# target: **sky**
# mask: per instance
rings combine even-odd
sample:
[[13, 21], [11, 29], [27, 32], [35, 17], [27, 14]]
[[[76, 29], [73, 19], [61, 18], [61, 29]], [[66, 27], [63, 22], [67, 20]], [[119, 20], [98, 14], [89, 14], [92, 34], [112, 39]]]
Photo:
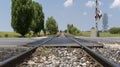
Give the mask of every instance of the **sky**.
[[[56, 20], [58, 24], [60, 30], [65, 30], [67, 26], [67, 24], [72, 24], [82, 31], [88, 31], [93, 27], [95, 27], [95, 18], [94, 20], [95, 14], [95, 0], [33, 0], [37, 2], [38, 2], [42, 5], [45, 16], [45, 23], [47, 19], [47, 18], [51, 16], [53, 16]], [[108, 17], [108, 22], [109, 28], [114, 27], [120, 27], [120, 0], [99, 0], [99, 10], [102, 11], [102, 14], [107, 13], [109, 18]], [[0, 0], [0, 31], [10, 31], [12, 32], [13, 30], [11, 26], [11, 0]], [[102, 18], [99, 23], [99, 30], [103, 29], [102, 28]]]

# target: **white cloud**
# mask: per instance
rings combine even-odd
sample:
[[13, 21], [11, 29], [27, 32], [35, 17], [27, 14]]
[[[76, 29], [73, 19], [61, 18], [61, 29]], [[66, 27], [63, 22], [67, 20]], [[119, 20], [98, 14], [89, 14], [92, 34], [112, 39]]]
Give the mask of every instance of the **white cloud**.
[[73, 4], [73, 0], [67, 0], [64, 2], [64, 6], [67, 7], [74, 5]]
[[87, 15], [87, 12], [83, 12], [83, 15]]
[[[89, 1], [85, 4], [87, 7], [91, 7], [91, 8], [95, 6], [95, 4], [96, 6], [95, 1]], [[103, 3], [99, 1], [99, 2], [100, 7]]]
[[111, 8], [115, 8], [119, 7], [120, 9], [120, 0], [114, 0], [114, 1], [110, 7]]
[[88, 1], [85, 5], [88, 7], [94, 7], [95, 6], [95, 2], [93, 1]]

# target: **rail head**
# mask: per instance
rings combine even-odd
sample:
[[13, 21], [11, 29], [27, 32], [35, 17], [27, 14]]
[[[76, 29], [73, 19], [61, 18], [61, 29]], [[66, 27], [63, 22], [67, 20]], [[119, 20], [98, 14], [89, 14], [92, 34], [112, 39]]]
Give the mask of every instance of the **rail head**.
[[106, 58], [103, 56], [95, 52], [89, 48], [78, 41], [74, 38], [71, 38], [71, 39], [80, 45], [86, 52], [98, 62], [105, 67], [120, 67], [120, 65], [117, 64], [111, 61], [107, 58]]
[[35, 47], [33, 48], [32, 48], [22, 53], [7, 59], [2, 62], [0, 62], [0, 67], [13, 67], [18, 64], [17, 63], [19, 60], [19, 62], [24, 61], [20, 59], [25, 59], [25, 57], [32, 54], [36, 49], [36, 47]]
[[[28, 50], [22, 53], [7, 59], [1, 62], [0, 62], [0, 67], [15, 67], [17, 64], [21, 63], [23, 60], [26, 59], [26, 57], [29, 57], [36, 50], [36, 48], [40, 46], [53, 39], [54, 37], [49, 38], [49, 39], [43, 42], [40, 45], [38, 45], [32, 48], [31, 48]], [[55, 36], [56, 37], [56, 36]]]

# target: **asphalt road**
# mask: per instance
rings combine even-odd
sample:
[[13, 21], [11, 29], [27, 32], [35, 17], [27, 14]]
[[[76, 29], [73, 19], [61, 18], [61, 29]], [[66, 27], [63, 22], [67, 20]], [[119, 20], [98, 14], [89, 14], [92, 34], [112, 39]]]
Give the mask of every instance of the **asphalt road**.
[[[43, 41], [45, 40], [43, 39], [47, 37], [41, 37], [39, 38], [0, 38], [0, 47], [12, 47], [26, 45], [26, 44], [32, 46], [39, 44]], [[44, 45], [55, 46], [59, 46], [57, 45], [62, 46], [80, 46], [78, 45], [73, 41], [68, 38], [67, 39], [64, 35], [60, 35], [62, 36], [53, 39], [49, 42]], [[82, 42], [86, 44], [91, 45], [89, 44], [93, 41], [95, 42], [110, 43], [119, 43], [120, 45], [120, 38], [118, 37], [114, 38], [116, 37], [112, 38], [105, 38], [99, 37], [101, 38], [95, 38], [81, 37], [76, 37], [82, 39], [83, 39], [83, 40], [79, 40]], [[84, 40], [87, 40], [88, 40], [88, 42], [84, 42]], [[90, 44], [92, 45], [97, 45], [95, 44]]]
[[120, 44], [120, 37], [97, 37], [93, 38], [89, 37], [76, 37], [78, 38], [85, 39], [86, 40], [99, 42], [103, 43], [107, 43], [112, 44], [116, 43]]
[[40, 38], [0, 38], [0, 47], [13, 47], [25, 45], [29, 43], [34, 42], [38, 40], [40, 40], [47, 37], [42, 37]]

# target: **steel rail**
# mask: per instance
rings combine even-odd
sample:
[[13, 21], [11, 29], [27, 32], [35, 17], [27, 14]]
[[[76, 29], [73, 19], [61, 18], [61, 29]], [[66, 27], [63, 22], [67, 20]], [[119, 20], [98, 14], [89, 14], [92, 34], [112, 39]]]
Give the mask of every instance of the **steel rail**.
[[[60, 36], [58, 35], [55, 36], [43, 42], [39, 45], [38, 45], [33, 48], [29, 49], [29, 50], [22, 53], [16, 56], [14, 56], [2, 62], [0, 62], [0, 67], [15, 67], [17, 63], [18, 64], [21, 63], [23, 60], [24, 62], [24, 58], [25, 60], [29, 55], [30, 57], [32, 53], [35, 52], [36, 48], [37, 48], [42, 45], [51, 40], [55, 38], [54, 37]], [[117, 64], [109, 60], [101, 55], [97, 53], [96, 53], [82, 43], [81, 43], [74, 38], [72, 37], [73, 38], [69, 38], [71, 39], [76, 42], [76, 43], [80, 45], [81, 48], [85, 50], [88, 54], [98, 62], [105, 67], [120, 67], [120, 65]]]
[[83, 49], [93, 58], [98, 62], [105, 67], [120, 67], [120, 65], [117, 64], [111, 61], [107, 58], [106, 58], [103, 56], [93, 51], [89, 48], [75, 39], [76, 38], [70, 38], [82, 47], [82, 49]]
[[12, 57], [5, 60], [1, 62], [0, 63], [0, 67], [15, 67], [15, 66], [23, 61], [25, 61], [23, 60], [31, 56], [31, 54], [35, 52], [36, 49], [40, 46], [53, 39], [55, 37], [60, 35], [55, 35], [57, 36], [52, 37], [49, 39], [41, 43], [41, 44], [34, 47], [24, 52]]

